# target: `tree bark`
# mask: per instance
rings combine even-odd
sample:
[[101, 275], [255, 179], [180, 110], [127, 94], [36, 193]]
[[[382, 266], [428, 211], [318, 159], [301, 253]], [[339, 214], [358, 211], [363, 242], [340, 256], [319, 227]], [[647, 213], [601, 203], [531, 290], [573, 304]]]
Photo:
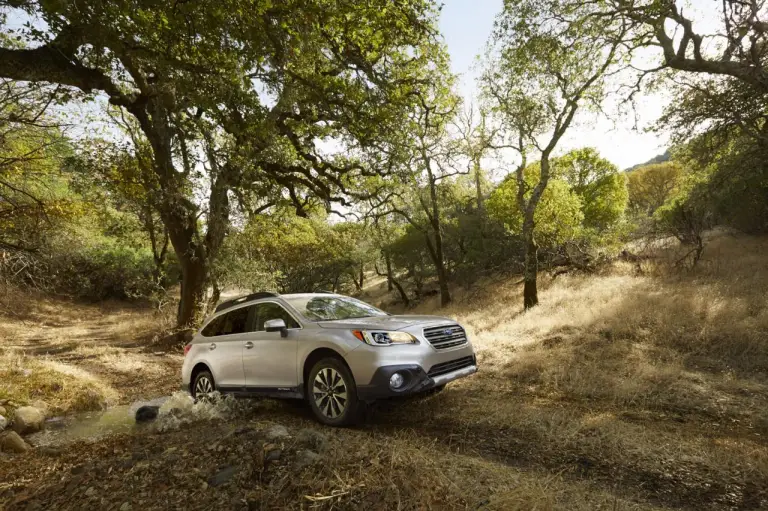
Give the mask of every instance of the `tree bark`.
[[190, 328], [198, 324], [203, 318], [206, 308], [205, 294], [207, 279], [207, 266], [202, 259], [186, 257], [181, 262], [182, 278], [180, 300], [177, 319], [177, 327]]
[[393, 278], [392, 277], [392, 282], [395, 288], [397, 289], [400, 296], [406, 308], [410, 306], [410, 301], [407, 295], [402, 286], [398, 281]]
[[524, 291], [523, 295], [524, 309], [529, 309], [538, 305], [537, 281], [538, 267], [538, 248], [533, 231], [534, 227], [533, 219], [531, 218], [525, 221], [523, 225], [523, 236], [526, 244], [524, 274]]
[[431, 167], [428, 166], [430, 189], [431, 210], [430, 223], [434, 237], [434, 247], [430, 242], [429, 236], [426, 236], [428, 248], [437, 272], [440, 291], [441, 306], [446, 306], [451, 302], [451, 298], [448, 287], [448, 281], [443, 258], [443, 242], [441, 232], [440, 213], [438, 204], [437, 189], [437, 184], [432, 175]]
[[386, 266], [387, 284], [387, 290], [391, 292], [393, 289], [393, 281], [392, 268], [391, 257], [388, 250], [387, 252], [385, 249], [384, 253]]

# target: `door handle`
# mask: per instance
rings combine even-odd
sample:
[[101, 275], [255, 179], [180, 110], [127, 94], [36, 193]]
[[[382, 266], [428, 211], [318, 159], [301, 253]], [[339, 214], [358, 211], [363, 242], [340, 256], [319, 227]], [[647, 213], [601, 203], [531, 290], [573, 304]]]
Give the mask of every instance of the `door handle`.
[[244, 344], [244, 345], [246, 349], [252, 349], [254, 345], [253, 342], [249, 341]]
[[216, 348], [216, 344], [215, 343], [211, 343], [209, 347], [209, 350], [214, 350]]

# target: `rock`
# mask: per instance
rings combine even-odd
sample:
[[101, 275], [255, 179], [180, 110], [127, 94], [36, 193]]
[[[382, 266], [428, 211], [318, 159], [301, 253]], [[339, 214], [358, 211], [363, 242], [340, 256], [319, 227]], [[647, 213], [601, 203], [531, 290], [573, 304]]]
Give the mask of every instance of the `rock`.
[[208, 479], [207, 484], [212, 487], [216, 487], [224, 484], [230, 481], [235, 474], [239, 471], [239, 467], [234, 465], [230, 465], [223, 468], [218, 471], [212, 476]]
[[159, 411], [159, 406], [142, 406], [136, 411], [135, 418], [136, 422], [149, 422], [157, 418]]
[[94, 487], [90, 487], [85, 491], [85, 495], [89, 497], [95, 495], [96, 491]]
[[307, 429], [309, 428], [300, 430], [296, 436], [297, 442], [302, 446], [317, 452], [324, 452], [328, 447], [328, 440], [325, 435], [313, 429]]
[[269, 440], [276, 440], [291, 437], [286, 427], [281, 425], [275, 425], [268, 429], [266, 433], [266, 438]]
[[310, 450], [298, 450], [297, 452], [295, 464], [296, 468], [300, 470], [304, 468], [315, 464], [321, 459], [320, 455]]
[[131, 509], [131, 504], [128, 502], [124, 502], [119, 509], [119, 511], [130, 511]]
[[39, 410], [43, 413], [44, 417], [48, 417], [50, 410], [50, 406], [45, 401], [39, 400], [35, 400], [37, 401], [33, 401], [30, 405], [31, 406], [38, 409]]
[[0, 406], [0, 415], [6, 415], [7, 413], [7, 411], [5, 407], [1, 405]]
[[13, 430], [22, 435], [33, 433], [41, 430], [44, 426], [45, 416], [44, 412], [34, 407], [27, 406], [16, 409], [14, 419], [12, 426]]
[[282, 453], [281, 449], [273, 449], [269, 451], [268, 451], [265, 456], [265, 462], [268, 462], [275, 461], [279, 460], [282, 454]]
[[279, 460], [282, 454], [282, 450], [276, 445], [271, 443], [268, 443], [263, 446], [264, 458], [265, 463]]
[[31, 447], [14, 431], [8, 431], [0, 434], [0, 451], [19, 453], [27, 452]]
[[6, 428], [8, 424], [8, 420], [1, 414], [0, 415], [0, 432], [1, 432], [6, 429]]

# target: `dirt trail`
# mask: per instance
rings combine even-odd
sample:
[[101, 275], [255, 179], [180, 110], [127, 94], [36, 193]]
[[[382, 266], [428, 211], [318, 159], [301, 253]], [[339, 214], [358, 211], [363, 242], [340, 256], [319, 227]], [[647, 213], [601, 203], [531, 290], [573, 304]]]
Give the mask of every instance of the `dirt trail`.
[[[74, 303], [53, 299], [32, 299], [21, 297], [22, 302], [15, 313], [0, 316], [0, 359], [3, 363], [0, 395], [23, 402], [43, 398], [55, 409], [64, 412], [91, 409], [169, 394], [179, 388], [179, 371], [183, 358], [180, 347], [163, 345], [156, 336], [167, 321], [152, 309], [109, 303], [98, 306]], [[91, 392], [87, 399], [82, 396], [83, 390]]]

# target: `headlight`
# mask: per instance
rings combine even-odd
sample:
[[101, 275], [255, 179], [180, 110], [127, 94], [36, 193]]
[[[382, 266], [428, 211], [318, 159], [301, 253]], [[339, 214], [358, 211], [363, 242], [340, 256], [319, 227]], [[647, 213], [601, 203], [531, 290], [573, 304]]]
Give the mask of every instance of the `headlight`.
[[370, 345], [381, 346], [385, 346], [395, 344], [417, 344], [418, 340], [412, 335], [406, 332], [394, 331], [382, 331], [354, 330], [353, 333], [358, 339]]

